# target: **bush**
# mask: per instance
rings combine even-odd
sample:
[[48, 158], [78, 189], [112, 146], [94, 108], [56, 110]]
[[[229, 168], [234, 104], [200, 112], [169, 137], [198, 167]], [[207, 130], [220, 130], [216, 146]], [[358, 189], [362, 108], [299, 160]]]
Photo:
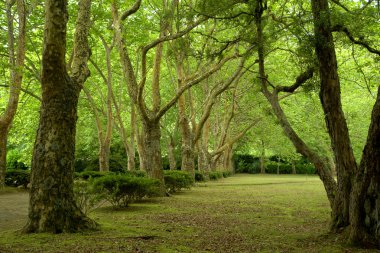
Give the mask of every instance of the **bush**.
[[79, 173], [77, 172], [75, 173], [75, 177], [78, 178], [80, 178], [86, 180], [90, 178], [97, 178], [102, 177], [106, 175], [110, 174], [113, 172], [108, 172], [92, 171], [84, 171]]
[[204, 174], [198, 171], [195, 171], [195, 182], [201, 182], [206, 181], [206, 178]]
[[73, 189], [74, 193], [74, 198], [78, 207], [81, 209], [84, 214], [86, 214], [93, 210], [97, 207], [100, 206], [103, 199], [103, 197], [101, 194], [97, 194], [93, 189], [92, 180], [90, 177], [90, 180], [75, 180]]
[[15, 187], [22, 186], [25, 188], [26, 188], [30, 181], [30, 171], [28, 170], [7, 170], [6, 172], [5, 181], [5, 185]]
[[146, 172], [139, 170], [136, 170], [132, 171], [126, 171], [123, 173], [121, 173], [128, 176], [143, 177], [147, 177], [147, 176]]
[[100, 194], [114, 206], [123, 207], [127, 207], [131, 203], [135, 201], [140, 200], [145, 197], [155, 196], [160, 190], [161, 183], [157, 180], [143, 177], [136, 177], [128, 176], [120, 174], [110, 174], [105, 176], [94, 179], [93, 185], [95, 193]]
[[210, 172], [209, 175], [210, 180], [217, 180], [223, 178], [223, 173], [221, 172]]
[[166, 171], [168, 170], [164, 171], [164, 176], [165, 186], [168, 192], [172, 193], [180, 191], [182, 189], [190, 189], [190, 188], [194, 183], [194, 179], [189, 173], [182, 171], [177, 171], [179, 170], [173, 171]]
[[260, 173], [260, 159], [251, 155], [244, 155], [240, 154], [238, 155], [234, 155], [234, 161], [237, 174], [238, 173], [252, 173], [250, 174]]
[[232, 172], [228, 171], [223, 171], [222, 174], [224, 178], [230, 177], [232, 174]]

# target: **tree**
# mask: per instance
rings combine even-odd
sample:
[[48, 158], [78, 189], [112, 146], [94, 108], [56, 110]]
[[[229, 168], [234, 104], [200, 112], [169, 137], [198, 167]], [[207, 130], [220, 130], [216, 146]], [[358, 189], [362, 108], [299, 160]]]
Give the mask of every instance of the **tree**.
[[[315, 42], [315, 49], [319, 64], [319, 71], [321, 83], [320, 98], [325, 114], [326, 125], [331, 139], [331, 143], [334, 154], [336, 166], [338, 182], [338, 188], [336, 197], [333, 208], [332, 225], [333, 229], [349, 226], [350, 235], [349, 238], [351, 242], [361, 244], [373, 244], [380, 248], [380, 230], [379, 232], [380, 220], [378, 214], [379, 210], [376, 204], [380, 199], [380, 115], [380, 86], [378, 89], [377, 99], [372, 111], [371, 121], [368, 132], [367, 141], [363, 151], [362, 158], [358, 166], [355, 159], [352, 148], [346, 120], [342, 109], [341, 98], [340, 94], [341, 90], [334, 43], [332, 32], [333, 28], [331, 24], [329, 5], [327, 0], [311, 0], [314, 22]], [[374, 53], [380, 55], [380, 51], [374, 50], [365, 43], [361, 43]], [[348, 30], [338, 27], [343, 31], [350, 37]], [[351, 35], [351, 40], [356, 41]]]
[[[17, 111], [21, 89], [25, 56], [26, 19], [26, 12], [24, 0], [10, 1], [6, 1], [6, 7], [8, 30], [8, 48], [10, 72], [10, 78], [9, 82], [10, 84], [9, 97], [5, 112], [0, 117], [0, 190], [5, 184], [6, 162], [7, 144], [8, 134]], [[14, 40], [14, 15], [12, 9], [15, 2], [17, 6], [18, 24], [18, 34], [17, 45]]]
[[75, 204], [73, 193], [73, 183], [75, 140], [77, 113], [77, 106], [80, 90], [89, 75], [87, 64], [89, 53], [87, 38], [90, 24], [90, 12], [91, 0], [80, 0], [74, 42], [74, 52], [71, 77], [67, 73], [65, 60], [66, 46], [66, 27], [68, 19], [67, 1], [49, 0], [45, 2], [45, 23], [44, 46], [42, 61], [42, 101], [39, 126], [35, 143], [32, 162], [31, 184], [29, 208], [29, 220], [24, 229], [25, 232], [49, 232], [53, 233], [70, 232], [91, 228], [96, 228], [97, 224], [85, 216]]

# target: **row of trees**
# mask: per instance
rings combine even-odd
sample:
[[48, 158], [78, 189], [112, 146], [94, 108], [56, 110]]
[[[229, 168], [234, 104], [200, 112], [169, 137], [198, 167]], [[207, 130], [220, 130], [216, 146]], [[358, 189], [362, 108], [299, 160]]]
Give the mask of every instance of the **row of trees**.
[[[258, 139], [259, 151], [264, 158], [268, 143], [279, 143], [272, 149], [284, 154], [294, 154], [294, 149], [314, 164], [323, 183], [332, 209], [332, 228], [335, 232], [347, 227], [351, 242], [380, 245], [380, 237], [378, 212], [380, 172], [379, 163], [379, 94], [375, 94], [373, 83], [380, 75], [375, 67], [379, 56], [376, 22], [379, 14], [376, 1], [340, 1], [312, 0], [307, 3], [295, 0], [275, 2], [259, 0], [239, 1], [191, 1], [167, 0], [146, 2], [139, 0], [132, 2], [78, 0], [78, 8], [66, 1], [46, 0], [44, 30], [41, 19], [35, 12], [43, 7], [40, 3], [18, 0], [5, 2], [7, 16], [0, 21], [7, 24], [8, 42], [2, 54], [8, 57], [8, 63], [2, 62], [7, 83], [9, 101], [0, 120], [1, 139], [0, 144], [0, 183], [4, 179], [8, 133], [16, 113], [21, 91], [37, 105], [41, 101], [40, 120], [32, 158], [32, 181], [29, 222], [25, 230], [31, 232], [47, 231], [58, 232], [97, 227], [95, 223], [83, 215], [74, 204], [72, 193], [77, 114], [86, 116], [80, 117], [77, 154], [90, 145], [92, 129], [96, 129], [100, 170], [109, 171], [110, 148], [115, 140], [120, 140], [128, 158], [128, 169], [135, 169], [135, 153], [138, 153], [140, 169], [144, 170], [152, 177], [163, 181], [162, 158], [165, 152], [169, 158], [171, 168], [177, 168], [174, 151], [176, 140], [180, 140], [181, 169], [193, 174], [197, 163], [198, 169], [207, 172], [218, 168], [231, 169], [234, 148], [247, 149], [251, 138]], [[361, 96], [363, 89], [368, 97], [362, 107], [349, 108], [340, 93], [349, 90]], [[365, 113], [374, 97], [376, 101], [371, 113]], [[44, 31], [44, 42], [32, 38]], [[345, 112], [358, 112], [358, 117], [348, 117]], [[162, 151], [162, 140], [166, 140], [168, 148]], [[30, 85], [21, 86], [23, 75]], [[40, 71], [39, 48], [43, 49]], [[365, 88], [357, 90], [352, 88], [355, 83]], [[33, 28], [25, 29], [26, 19]], [[22, 124], [27, 125], [25, 116], [20, 118]], [[68, 20], [68, 12], [77, 19]], [[43, 87], [41, 92], [36, 88], [38, 83]], [[337, 180], [332, 176], [335, 170], [337, 174]], [[313, 122], [304, 124], [301, 119]], [[343, 70], [338, 72], [338, 62]], [[359, 147], [364, 143], [362, 154]], [[315, 98], [318, 90], [320, 100]]]

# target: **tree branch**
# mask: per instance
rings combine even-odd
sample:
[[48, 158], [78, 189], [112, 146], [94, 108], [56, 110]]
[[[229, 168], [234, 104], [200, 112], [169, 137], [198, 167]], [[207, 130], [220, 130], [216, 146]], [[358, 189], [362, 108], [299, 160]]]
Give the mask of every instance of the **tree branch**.
[[123, 21], [128, 17], [133, 14], [137, 12], [139, 9], [141, 5], [142, 0], [137, 0], [131, 8], [124, 12], [121, 16], [120, 20]]
[[379, 56], [380, 56], [380, 50], [378, 50], [372, 47], [366, 42], [359, 38], [360, 39], [355, 39], [354, 37], [348, 29], [348, 28], [342, 25], [336, 25], [330, 30], [333, 32], [344, 32], [349, 39], [349, 40], [355, 44], [365, 47], [369, 52], [376, 54]]
[[[42, 101], [41, 97], [40, 97], [32, 92], [32, 91], [25, 89], [21, 87], [20, 90], [25, 93], [31, 96], [40, 101]], [[8, 85], [0, 84], [0, 88], [1, 87], [9, 88], [10, 86]]]
[[297, 77], [295, 82], [293, 85], [289, 86], [278, 86], [275, 88], [275, 92], [277, 93], [282, 92], [287, 92], [292, 93], [307, 81], [313, 77], [314, 69], [315, 68], [309, 68], [309, 69], [302, 73]]

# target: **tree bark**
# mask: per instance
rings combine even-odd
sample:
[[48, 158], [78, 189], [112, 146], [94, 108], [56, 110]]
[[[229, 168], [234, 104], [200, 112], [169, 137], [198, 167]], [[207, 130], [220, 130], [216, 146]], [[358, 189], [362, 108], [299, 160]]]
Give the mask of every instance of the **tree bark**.
[[45, 2], [45, 23], [44, 46], [42, 62], [42, 102], [39, 125], [33, 153], [29, 210], [29, 220], [24, 229], [25, 232], [49, 232], [53, 233], [70, 232], [87, 229], [93, 229], [97, 227], [96, 223], [85, 216], [75, 204], [73, 193], [73, 183], [76, 123], [78, 98], [82, 86], [89, 74], [86, 64], [89, 56], [89, 51], [87, 39], [89, 27], [91, 0], [80, 0], [76, 31], [74, 41], [74, 56], [72, 77], [69, 76], [66, 70], [65, 56], [66, 50], [66, 26], [68, 18], [67, 7], [67, 1], [49, 0]]
[[358, 172], [355, 176], [350, 201], [350, 241], [355, 244], [364, 245], [371, 245], [380, 248], [380, 88], [378, 88], [377, 99], [372, 111], [371, 122], [368, 133], [367, 141], [363, 151], [363, 155], [361, 161]]
[[316, 40], [315, 49], [319, 62], [319, 71], [321, 83], [320, 96], [321, 103], [325, 114], [325, 120], [330, 138], [335, 160], [338, 182], [338, 187], [332, 214], [332, 229], [336, 230], [349, 225], [349, 209], [350, 195], [352, 184], [351, 182], [353, 175], [357, 170], [357, 166], [350, 141], [348, 129], [341, 103], [340, 90], [340, 84], [334, 42], [331, 30], [330, 16], [328, 2], [327, 0], [311, 0], [314, 20], [314, 28]]
[[177, 164], [175, 156], [175, 151], [174, 153], [175, 147], [175, 142], [173, 136], [170, 136], [170, 140], [168, 146], [168, 155], [170, 170], [176, 170], [177, 168]]
[[[4, 114], [0, 116], [0, 189], [5, 186], [6, 164], [7, 143], [8, 135], [10, 129], [15, 115], [17, 111], [22, 82], [25, 57], [25, 47], [26, 25], [26, 12], [24, 0], [19, 0], [15, 1], [6, 1], [6, 10], [8, 27], [8, 47], [10, 70], [10, 93], [7, 105]], [[12, 12], [12, 8], [15, 2], [17, 6], [18, 22], [18, 30], [17, 49], [15, 53], [14, 29], [13, 25], [14, 19]]]

